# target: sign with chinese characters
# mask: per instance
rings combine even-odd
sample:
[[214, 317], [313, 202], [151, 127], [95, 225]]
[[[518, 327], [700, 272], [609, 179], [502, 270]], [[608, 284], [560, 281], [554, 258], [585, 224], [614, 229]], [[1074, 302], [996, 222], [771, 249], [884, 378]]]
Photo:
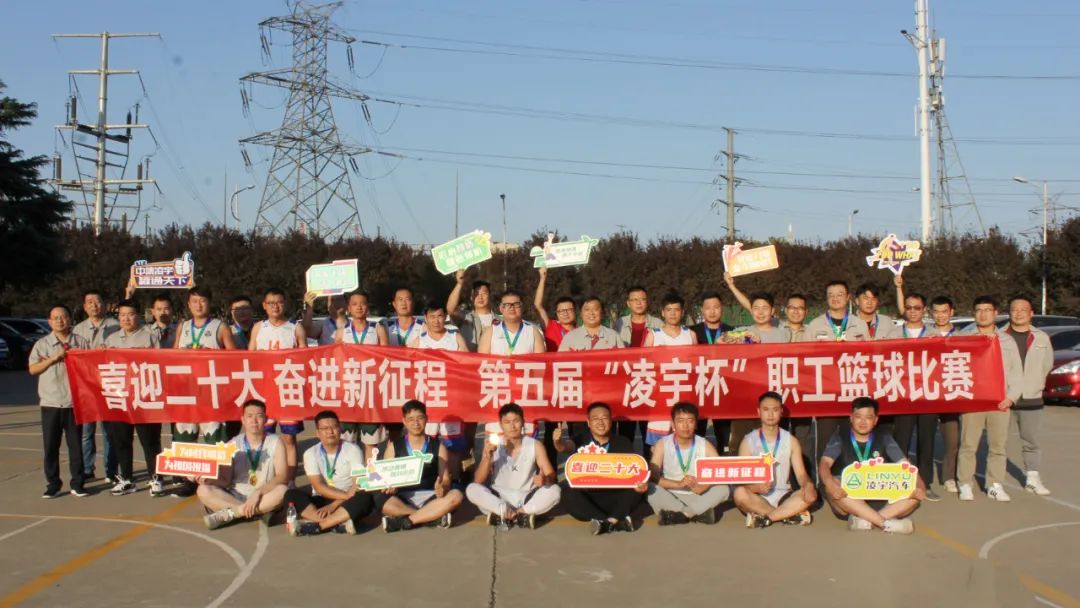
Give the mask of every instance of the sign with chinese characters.
[[1005, 394], [1001, 349], [979, 335], [884, 342], [817, 342], [739, 345], [716, 349], [705, 345], [532, 354], [510, 357], [477, 353], [342, 344], [284, 351], [254, 351], [143, 349], [71, 350], [65, 361], [78, 424], [101, 420], [136, 423], [225, 421], [238, 419], [242, 402], [258, 398], [267, 404], [269, 418], [292, 420], [308, 418], [328, 408], [348, 422], [385, 423], [400, 421], [403, 403], [414, 398], [427, 404], [430, 421], [494, 422], [501, 406], [514, 401], [524, 409], [527, 420], [583, 421], [590, 402], [608, 402], [616, 420], [670, 421], [671, 407], [683, 400], [694, 402], [706, 418], [756, 418], [756, 397], [768, 389], [778, 392], [793, 417], [844, 415], [858, 396], [878, 398], [884, 415], [994, 410]]
[[354, 467], [351, 472], [352, 476], [356, 478], [357, 487], [363, 491], [380, 491], [388, 488], [413, 486], [420, 483], [424, 465], [433, 461], [433, 455], [429, 453], [422, 453], [413, 452], [410, 456], [399, 457], [383, 460], [377, 460], [379, 449], [375, 448], [372, 456], [368, 461], [366, 465]]
[[774, 458], [770, 455], [766, 454], [759, 456], [705, 457], [696, 459], [696, 478], [699, 483], [708, 485], [725, 484], [756, 484], [773, 482], [773, 468]]
[[184, 252], [180, 258], [165, 262], [149, 262], [145, 260], [138, 260], [131, 266], [130, 275], [130, 282], [136, 288], [173, 289], [189, 289], [195, 286], [194, 276], [195, 264], [190, 252]]
[[437, 270], [443, 274], [447, 275], [491, 259], [491, 234], [480, 230], [476, 230], [441, 245], [432, 248], [431, 253]]
[[747, 250], [742, 249], [743, 245], [740, 241], [734, 244], [724, 246], [722, 255], [725, 271], [735, 277], [758, 272], [777, 269], [779, 265], [775, 244]]
[[[649, 471], [645, 459], [639, 454], [611, 454], [604, 452], [602, 448], [598, 448], [593, 452], [580, 450], [569, 457], [564, 466], [565, 477], [570, 487], [582, 489], [633, 488], [649, 480]], [[583, 449], [591, 447], [596, 448], [595, 444], [590, 444]]]
[[904, 267], [920, 260], [922, 252], [920, 242], [915, 240], [907, 241], [899, 240], [895, 234], [890, 234], [881, 241], [877, 247], [871, 249], [871, 255], [865, 258], [868, 266], [873, 267], [876, 263], [878, 269], [889, 269], [896, 275], [902, 274]]
[[890, 504], [910, 497], [917, 488], [918, 468], [908, 463], [885, 463], [883, 458], [878, 457], [862, 462], [855, 462], [844, 468], [841, 474], [841, 486], [850, 498], [862, 500], [885, 500]]
[[173, 442], [170, 447], [163, 450], [156, 458], [156, 466], [155, 470], [158, 475], [168, 475], [192, 478], [200, 477], [210, 479], [218, 479], [220, 467], [230, 465], [233, 457], [239, 448], [233, 443], [219, 442], [215, 445], [184, 442]]
[[530, 256], [534, 258], [534, 269], [543, 267], [550, 268], [583, 265], [588, 263], [592, 249], [599, 241], [583, 234], [580, 240], [554, 243], [554, 233], [549, 233], [546, 242], [541, 246], [534, 246], [530, 251]]
[[340, 295], [357, 290], [359, 285], [358, 264], [358, 259], [347, 259], [343, 260], [337, 260], [331, 263], [311, 265], [305, 274], [307, 292], [314, 292], [318, 297]]

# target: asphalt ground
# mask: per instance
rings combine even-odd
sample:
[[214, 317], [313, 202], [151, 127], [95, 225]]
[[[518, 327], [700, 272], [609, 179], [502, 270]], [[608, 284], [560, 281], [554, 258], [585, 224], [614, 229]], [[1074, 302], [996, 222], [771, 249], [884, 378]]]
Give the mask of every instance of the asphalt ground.
[[1054, 494], [1044, 499], [1019, 489], [1019, 441], [1014, 428], [1009, 441], [1011, 504], [993, 503], [980, 493], [973, 503], [960, 503], [953, 494], [914, 513], [914, 536], [851, 532], [825, 508], [816, 510], [813, 526], [746, 530], [742, 515], [728, 505], [714, 527], [697, 524], [660, 528], [650, 514], [637, 532], [592, 537], [587, 526], [559, 511], [539, 529], [502, 531], [486, 526], [472, 506], [461, 507], [450, 530], [422, 529], [385, 535], [373, 515], [358, 536], [287, 537], [283, 527], [250, 522], [207, 532], [197, 499], [151, 498], [141, 481], [139, 493], [113, 498], [104, 480], [91, 484], [92, 497], [42, 500], [40, 419], [32, 380], [23, 372], [0, 372], [0, 606], [298, 606], [346, 604], [421, 607], [714, 605], [763, 606], [1080, 606], [1080, 455], [1080, 408], [1047, 407], [1042, 434], [1044, 453], [1043, 478]]

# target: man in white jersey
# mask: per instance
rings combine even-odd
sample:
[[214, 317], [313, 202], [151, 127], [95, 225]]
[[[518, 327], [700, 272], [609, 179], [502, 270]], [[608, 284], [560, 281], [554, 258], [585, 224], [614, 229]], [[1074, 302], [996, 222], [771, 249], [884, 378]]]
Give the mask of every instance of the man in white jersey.
[[[661, 316], [663, 323], [660, 328], [648, 330], [644, 339], [643, 348], [693, 345], [697, 344], [697, 335], [683, 324], [685, 301], [676, 291], [671, 291], [665, 295], [661, 301]], [[667, 420], [648, 421], [643, 439], [645, 459], [650, 460], [652, 448], [659, 439], [671, 433], [672, 429], [671, 421]]]
[[[368, 319], [370, 296], [361, 290], [347, 294], [346, 303], [347, 317], [339, 314], [335, 319], [336, 331], [333, 337], [335, 343], [344, 344], [374, 346], [387, 346], [389, 342], [386, 326]], [[342, 423], [343, 438], [347, 441], [361, 444], [364, 449], [365, 460], [371, 457], [373, 448], [387, 439], [388, 435], [385, 425], [366, 423]]]
[[414, 334], [420, 333], [423, 328], [423, 320], [414, 315], [414, 303], [412, 289], [403, 285], [395, 289], [394, 296], [391, 304], [394, 311], [395, 316], [384, 321], [387, 331], [390, 346], [406, 346]]
[[490, 328], [494, 320], [499, 318], [492, 309], [491, 286], [488, 282], [481, 280], [474, 281], [471, 286], [471, 310], [463, 311], [458, 309], [465, 278], [465, 270], [459, 270], [456, 274], [456, 285], [448, 297], [446, 310], [451, 320], [456, 323], [470, 350], [476, 351], [481, 334]]
[[289, 536], [308, 536], [332, 530], [337, 533], [356, 535], [359, 522], [372, 511], [374, 505], [371, 494], [359, 490], [350, 472], [356, 467], [364, 465], [366, 461], [360, 448], [354, 444], [341, 440], [341, 423], [333, 411], [324, 410], [315, 415], [314, 422], [318, 443], [307, 449], [304, 454], [304, 467], [311, 489], [289, 489], [285, 494], [283, 503], [294, 507], [302, 521], [287, 522]]
[[[446, 328], [446, 312], [442, 304], [432, 302], [423, 310], [425, 322], [419, 334], [415, 334], [410, 340], [408, 348], [468, 352], [468, 348], [460, 332]], [[453, 478], [460, 480], [461, 464], [468, 443], [462, 420], [445, 420], [440, 423], [426, 422], [426, 435], [438, 436], [448, 452], [448, 469]], [[426, 420], [426, 408], [424, 414]]]
[[[180, 323], [173, 349], [219, 349], [232, 350], [236, 348], [230, 329], [225, 323], [210, 317], [210, 292], [204, 288], [196, 287], [189, 290], [187, 296], [187, 306], [191, 318]], [[173, 423], [172, 428], [172, 441], [195, 442], [201, 436], [206, 444], [214, 444], [228, 439], [224, 424], [219, 422], [202, 422], [200, 423]], [[181, 486], [174, 494], [181, 497], [193, 495], [195, 489], [195, 485], [184, 479]]]
[[544, 339], [538, 327], [522, 318], [522, 310], [523, 302], [521, 294], [510, 289], [499, 297], [499, 308], [503, 318], [493, 322], [491, 330], [483, 333], [478, 348], [478, 353], [511, 356], [532, 353], [541, 353], [546, 352]]
[[[755, 456], [770, 455], [773, 460], [773, 482], [769, 483], [736, 486], [733, 495], [735, 505], [746, 514], [746, 527], [751, 528], [763, 528], [778, 522], [790, 525], [809, 525], [813, 519], [808, 509], [817, 499], [817, 492], [804, 464], [801, 445], [797, 438], [779, 426], [783, 415], [782, 397], [777, 392], [769, 391], [762, 394], [758, 401], [759, 427], [745, 436], [739, 448], [739, 456]], [[790, 477], [793, 471], [801, 490], [792, 493]]]
[[485, 441], [482, 459], [476, 470], [474, 481], [466, 488], [466, 496], [486, 517], [489, 525], [512, 525], [532, 529], [536, 528], [536, 517], [548, 512], [558, 504], [561, 491], [557, 483], [556, 471], [539, 442], [523, 434], [524, 426], [524, 413], [517, 403], [507, 403], [499, 409], [499, 422], [502, 432], [497, 441]]
[[270, 514], [281, 507], [286, 490], [286, 464], [284, 446], [277, 435], [265, 433], [266, 415], [266, 405], [261, 401], [252, 398], [242, 405], [243, 432], [230, 440], [237, 449], [229, 466], [220, 467], [218, 479], [198, 478], [197, 494], [200, 501], [209, 512], [203, 519], [207, 528], [212, 530], [237, 520], [249, 520]]
[[650, 462], [651, 479], [647, 500], [658, 516], [660, 525], [695, 523], [712, 524], [716, 521], [715, 508], [730, 497], [730, 488], [726, 485], [707, 485], [699, 483], [696, 477], [697, 458], [718, 456], [716, 448], [703, 437], [695, 434], [698, 418], [698, 408], [691, 403], [681, 402], [672, 407], [672, 424], [675, 432], [660, 439], [653, 452]]
[[[289, 321], [285, 311], [285, 296], [283, 290], [276, 288], [270, 288], [265, 292], [262, 303], [267, 319], [253, 326], [249, 347], [250, 351], [261, 351], [284, 350], [296, 348], [307, 348], [306, 334], [303, 325]], [[295, 477], [298, 459], [297, 460], [296, 436], [303, 431], [303, 420], [278, 420], [267, 418], [267, 433], [272, 432], [280, 424], [281, 438], [286, 448], [287, 466], [287, 481], [291, 482]]]

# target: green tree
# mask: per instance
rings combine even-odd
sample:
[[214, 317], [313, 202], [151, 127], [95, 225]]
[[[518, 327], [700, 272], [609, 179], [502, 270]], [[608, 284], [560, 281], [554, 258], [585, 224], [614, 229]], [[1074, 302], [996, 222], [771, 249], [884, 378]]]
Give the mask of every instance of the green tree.
[[[5, 261], [0, 267], [0, 291], [9, 286], [25, 289], [44, 284], [50, 276], [63, 269], [60, 231], [66, 215], [71, 209], [71, 203], [46, 188], [38, 171], [49, 162], [43, 155], [25, 158], [23, 152], [12, 145], [7, 139], [9, 131], [28, 125], [37, 115], [36, 104], [20, 102], [16, 99], [5, 96], [0, 99], [0, 259]], [[0, 80], [0, 93], [7, 87]]]

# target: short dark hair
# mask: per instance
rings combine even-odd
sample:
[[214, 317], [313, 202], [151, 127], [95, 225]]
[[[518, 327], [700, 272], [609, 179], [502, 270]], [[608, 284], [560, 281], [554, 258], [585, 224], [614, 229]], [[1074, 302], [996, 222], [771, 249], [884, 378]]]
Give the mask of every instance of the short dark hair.
[[401, 291], [407, 291], [412, 298], [414, 294], [412, 288], [406, 285], [399, 285], [394, 288], [393, 293], [393, 297], [396, 297], [397, 293]]
[[933, 298], [930, 303], [931, 307], [936, 306], [948, 305], [950, 309], [955, 310], [955, 304], [952, 298], [948, 296], [940, 295]]
[[[236, 304], [240, 302], [247, 302], [249, 305], [253, 303], [249, 296], [240, 294], [231, 298], [228, 305], [230, 309]], [[154, 300], [157, 301], [157, 298]]]
[[504, 299], [508, 296], [515, 296], [519, 298], [519, 300], [524, 301], [524, 297], [521, 293], [516, 290], [512, 289], [508, 289], [499, 295], [499, 303], [501, 304]]
[[556, 300], [555, 304], [556, 308], [563, 303], [571, 303], [576, 310], [577, 306], [576, 301], [572, 297], [566, 296], [561, 296]]
[[1017, 301], [1026, 301], [1034, 310], [1034, 300], [1030, 297], [1024, 294], [1017, 294], [1009, 298], [1007, 306], [1011, 309], [1013, 303]]
[[427, 304], [422, 308], [424, 316], [425, 314], [441, 311], [445, 313], [445, 303], [437, 300], [433, 300]]
[[907, 299], [914, 298], [919, 300], [925, 308], [927, 301], [926, 297], [923, 294], [916, 292], [905, 293], [905, 303]]
[[685, 301], [681, 295], [675, 290], [671, 290], [665, 294], [661, 301], [661, 308], [674, 304], [678, 304], [680, 307], [685, 308]]
[[368, 293], [360, 289], [347, 293], [346, 303], [350, 302], [352, 298], [357, 296], [364, 297], [366, 301], [370, 302], [370, 297]]
[[605, 308], [603, 301], [599, 296], [593, 295], [589, 295], [584, 298], [582, 302], [582, 308], [584, 305], [594, 301], [600, 305], [601, 310], [602, 312]]
[[413, 399], [405, 402], [402, 407], [402, 416], [403, 418], [414, 411], [418, 411], [427, 416], [426, 405], [421, 401]]
[[92, 289], [83, 292], [83, 297], [84, 301], [87, 296], [96, 296], [104, 302], [104, 298], [100, 290]]
[[701, 297], [701, 302], [703, 303], [708, 300], [713, 299], [717, 299], [723, 307], [723, 302], [720, 294], [716, 291], [708, 291], [703, 293]]
[[990, 304], [994, 310], [998, 310], [999, 307], [996, 298], [990, 295], [979, 295], [974, 299], [972, 308], [973, 309], [979, 305], [984, 304]]
[[767, 399], [774, 399], [782, 404], [783, 400], [782, 396], [776, 391], [766, 391], [759, 396], [758, 401], [759, 405]]
[[319, 422], [326, 419], [331, 419], [340, 424], [340, 420], [338, 416], [334, 411], [328, 410], [323, 410], [316, 414], [314, 418], [314, 423], [317, 429], [318, 428]]
[[513, 402], [510, 402], [499, 408], [499, 419], [501, 419], [508, 414], [515, 414], [524, 420], [524, 413], [520, 405]]
[[242, 404], [241, 409], [242, 413], [247, 407], [257, 407], [263, 410], [264, 415], [267, 409], [265, 402], [259, 399], [252, 398], [247, 400]]
[[798, 292], [787, 295], [787, 299], [788, 302], [793, 299], [799, 299], [803, 301], [804, 305], [808, 302], [807, 297], [801, 293]]
[[586, 414], [587, 416], [591, 415], [591, 412], [596, 409], [602, 409], [607, 411], [610, 416], [611, 412], [611, 408], [607, 403], [598, 401], [590, 404], [587, 409]]
[[825, 289], [827, 291], [829, 287], [836, 286], [843, 286], [846, 292], [850, 293], [850, 289], [847, 282], [843, 280], [839, 279], [834, 279], [829, 281], [826, 285]]
[[118, 312], [120, 308], [131, 308], [137, 312], [139, 311], [139, 307], [135, 300], [130, 298], [126, 298], [119, 301], [117, 305]]
[[171, 307], [172, 303], [171, 297], [169, 294], [162, 292], [158, 292], [152, 300], [151, 305], [152, 306], [158, 302], [163, 301], [169, 303]]
[[487, 288], [490, 295], [491, 289], [491, 285], [489, 282], [482, 280], [474, 280], [471, 286], [471, 293], [475, 296], [476, 291], [482, 288]]
[[685, 413], [690, 414], [697, 418], [699, 417], [698, 407], [694, 404], [689, 402], [683, 401], [684, 402], [679, 402], [674, 405], [671, 411], [672, 420], [674, 420], [677, 415], [681, 413]]
[[647, 295], [648, 293], [647, 289], [640, 285], [633, 285], [628, 287], [626, 291], [627, 297], [634, 292], [640, 291]]
[[852, 402], [851, 411], [853, 412], [859, 409], [868, 408], [872, 408], [876, 416], [879, 411], [879, 405], [877, 401], [872, 398], [865, 396], [855, 398]]
[[871, 293], [875, 298], [880, 298], [880, 288], [876, 285], [867, 282], [859, 285], [855, 290], [854, 295], [859, 296], [867, 292]]
[[271, 287], [266, 289], [263, 296], [263, 300], [271, 296], [280, 296], [285, 299], [285, 294], [283, 290], [279, 288], [275, 287]]
[[766, 301], [769, 305], [771, 307], [775, 306], [775, 302], [773, 294], [767, 292], [761, 291], [750, 293], [749, 299], [751, 304], [757, 300], [762, 300]]
[[59, 308], [65, 311], [69, 318], [73, 317], [72, 316], [72, 311], [67, 305], [63, 304], [53, 304], [48, 311], [49, 316], [51, 316], [51, 312], [56, 309]]
[[208, 300], [212, 300], [211, 294], [209, 289], [205, 287], [193, 287], [188, 290], [187, 296], [189, 300], [193, 296], [197, 296], [205, 298]]

